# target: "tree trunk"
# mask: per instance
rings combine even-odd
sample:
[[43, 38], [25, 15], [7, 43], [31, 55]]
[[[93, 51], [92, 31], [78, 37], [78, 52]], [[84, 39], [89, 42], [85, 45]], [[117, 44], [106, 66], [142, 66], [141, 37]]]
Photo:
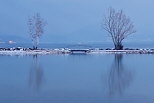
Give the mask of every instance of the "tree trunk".
[[35, 49], [34, 40], [32, 40], [32, 44], [34, 50]]
[[37, 36], [36, 41], [36, 48], [34, 49], [38, 49], [39, 39]]
[[115, 44], [115, 50], [123, 50], [123, 45], [121, 44]]

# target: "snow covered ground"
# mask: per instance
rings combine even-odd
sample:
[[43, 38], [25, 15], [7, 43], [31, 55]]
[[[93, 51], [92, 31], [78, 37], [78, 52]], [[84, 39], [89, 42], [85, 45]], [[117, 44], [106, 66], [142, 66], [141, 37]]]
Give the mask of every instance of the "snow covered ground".
[[2, 50], [0, 51], [0, 55], [53, 55], [64, 54], [68, 54], [69, 51], [67, 50], [53, 49], [55, 50], [12, 50], [14, 51], [6, 50]]
[[[0, 51], [0, 55], [22, 55], [20, 56], [24, 55], [22, 56], [27, 55], [57, 55], [68, 54], [72, 54], [72, 53], [70, 50], [71, 49], [42, 49], [38, 50], [22, 49], [10, 49], [6, 48], [8, 49], [1, 49]], [[89, 50], [89, 52], [85, 53], [84, 51], [82, 54], [150, 54], [154, 54], [154, 50], [149, 49], [145, 49], [131, 50], [107, 50], [95, 49], [91, 49], [93, 50]], [[78, 53], [73, 53], [73, 54], [79, 54]], [[80, 55], [81, 53], [79, 53]]]
[[93, 50], [89, 53], [92, 54], [104, 54], [102, 53], [107, 54], [154, 54], [154, 50], [147, 50], [142, 49], [138, 50]]

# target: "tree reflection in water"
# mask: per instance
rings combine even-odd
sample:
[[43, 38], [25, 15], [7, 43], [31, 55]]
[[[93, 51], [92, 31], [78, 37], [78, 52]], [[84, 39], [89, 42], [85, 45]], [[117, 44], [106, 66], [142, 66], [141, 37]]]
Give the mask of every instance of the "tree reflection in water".
[[119, 94], [121, 95], [124, 91], [130, 84], [133, 78], [132, 72], [125, 68], [122, 62], [123, 55], [121, 54], [116, 54], [115, 57], [113, 64], [110, 70], [108, 79], [109, 91], [110, 96], [117, 95], [115, 94]]
[[36, 55], [33, 56], [33, 61], [31, 69], [30, 67], [29, 79], [29, 83], [30, 87], [35, 88], [33, 89], [39, 90], [40, 86], [42, 85], [43, 79], [43, 71], [40, 65], [38, 60], [38, 56]]

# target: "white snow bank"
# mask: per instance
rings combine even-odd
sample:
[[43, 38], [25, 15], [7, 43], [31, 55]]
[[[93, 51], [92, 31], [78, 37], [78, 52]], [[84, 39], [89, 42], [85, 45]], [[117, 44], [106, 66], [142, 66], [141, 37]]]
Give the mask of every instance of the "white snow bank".
[[30, 50], [26, 51], [20, 50], [16, 50], [12, 51], [8, 50], [4, 51], [0, 51], [0, 55], [50, 55], [54, 54], [52, 55], [57, 54], [65, 54], [69, 52], [68, 50], [62, 50], [57, 49], [53, 50]]
[[[12, 50], [14, 51], [8, 50], [2, 50], [0, 51], [0, 55], [51, 55], [66, 54], [71, 54], [71, 53], [70, 49], [47, 49], [43, 50]], [[100, 50], [97, 49], [93, 50], [88, 50], [91, 51], [85, 54], [154, 54], [154, 50]]]

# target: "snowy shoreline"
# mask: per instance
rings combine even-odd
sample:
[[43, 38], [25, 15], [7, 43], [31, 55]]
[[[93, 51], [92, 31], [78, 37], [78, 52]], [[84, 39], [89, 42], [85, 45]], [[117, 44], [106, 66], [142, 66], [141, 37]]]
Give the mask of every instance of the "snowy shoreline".
[[[130, 49], [126, 50], [128, 49], [122, 50], [106, 49], [81, 49], [83, 50], [79, 49], [74, 49], [77, 50], [78, 50], [78, 52], [74, 52], [70, 51], [73, 49], [42, 49], [34, 50], [30, 48], [23, 48], [19, 47], [17, 48], [0, 48], [0, 55], [24, 55], [22, 56], [27, 55], [56, 55], [71, 54], [154, 54], [154, 49]], [[87, 52], [82, 52], [84, 51], [89, 51]]]

